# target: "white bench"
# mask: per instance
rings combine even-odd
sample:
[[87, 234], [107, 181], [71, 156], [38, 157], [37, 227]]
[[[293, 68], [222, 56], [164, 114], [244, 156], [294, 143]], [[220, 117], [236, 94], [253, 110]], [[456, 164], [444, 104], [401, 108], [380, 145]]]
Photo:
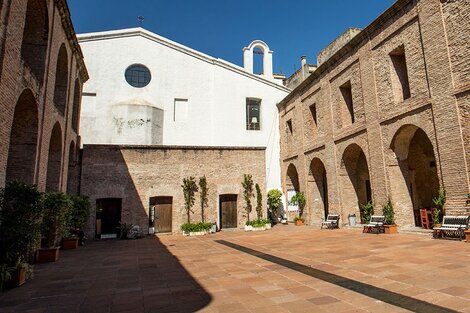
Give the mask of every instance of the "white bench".
[[469, 216], [444, 216], [443, 221], [440, 227], [434, 228], [433, 233], [433, 238], [458, 238], [461, 240], [466, 236], [464, 231], [468, 229]]
[[340, 216], [337, 214], [328, 214], [326, 220], [322, 221], [321, 224], [321, 229], [325, 226], [329, 229], [339, 228], [339, 222]]
[[368, 224], [365, 224], [363, 229], [363, 233], [369, 233], [376, 232], [377, 234], [386, 232], [385, 231], [384, 225], [385, 221], [385, 216], [372, 215], [370, 220]]

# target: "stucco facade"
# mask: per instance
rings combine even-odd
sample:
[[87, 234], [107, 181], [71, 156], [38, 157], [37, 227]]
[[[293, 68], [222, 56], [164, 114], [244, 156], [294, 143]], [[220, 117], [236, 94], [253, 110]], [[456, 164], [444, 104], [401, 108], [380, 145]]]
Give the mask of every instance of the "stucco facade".
[[13, 180], [20, 180], [30, 184], [36, 184], [41, 191], [67, 191], [71, 193], [78, 193], [78, 168], [77, 163], [80, 140], [78, 133], [81, 92], [82, 85], [88, 78], [82, 55], [71, 22], [66, 0], [6, 0], [0, 2], [1, 11], [0, 44], [0, 187]]
[[[263, 41], [255, 41], [244, 49], [245, 68], [230, 63], [204, 54], [140, 28], [78, 35], [91, 78], [84, 87], [80, 131], [83, 144], [165, 145], [243, 147], [265, 147], [267, 189], [280, 188], [279, 140], [277, 103], [290, 92], [272, 73], [272, 52]], [[126, 68], [134, 64], [144, 65], [151, 74], [150, 82], [145, 87], [136, 88], [127, 83], [125, 76]], [[262, 75], [253, 74], [252, 58], [254, 48], [260, 48], [264, 53], [265, 68]], [[260, 103], [260, 115], [255, 124], [251, 125], [252, 119], [247, 120], [247, 103], [250, 98]]]
[[470, 157], [469, 98], [470, 57], [468, 44], [470, 31], [470, 5], [469, 1], [399, 0], [348, 43], [321, 64], [317, 70], [278, 105], [280, 115], [281, 155], [283, 190], [305, 190], [307, 199], [306, 216], [308, 223], [317, 225], [328, 212], [341, 214], [341, 223], [346, 225], [348, 214], [355, 213], [359, 220], [361, 206], [370, 200], [374, 203], [375, 213], [382, 213], [382, 205], [390, 199], [394, 207], [396, 222], [399, 226], [414, 226], [419, 224], [416, 215], [419, 209], [433, 206], [432, 200], [440, 188], [446, 189], [446, 214], [470, 214], [465, 201], [470, 188], [469, 179]]

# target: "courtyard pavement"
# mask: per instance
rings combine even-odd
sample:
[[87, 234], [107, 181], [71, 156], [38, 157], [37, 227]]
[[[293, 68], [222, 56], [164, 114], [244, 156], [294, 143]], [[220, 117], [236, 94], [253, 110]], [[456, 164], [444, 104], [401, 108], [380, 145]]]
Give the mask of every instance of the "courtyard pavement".
[[135, 240], [107, 240], [90, 242], [76, 250], [61, 251], [59, 262], [35, 265], [35, 277], [24, 285], [0, 295], [0, 312], [196, 312], [344, 312], [470, 312], [470, 243], [447, 240], [432, 240], [429, 234], [405, 234], [387, 235], [363, 234], [360, 229], [321, 230], [310, 226], [300, 227], [279, 225], [268, 231], [256, 232], [228, 231], [200, 237], [184, 237], [180, 235], [171, 235]]

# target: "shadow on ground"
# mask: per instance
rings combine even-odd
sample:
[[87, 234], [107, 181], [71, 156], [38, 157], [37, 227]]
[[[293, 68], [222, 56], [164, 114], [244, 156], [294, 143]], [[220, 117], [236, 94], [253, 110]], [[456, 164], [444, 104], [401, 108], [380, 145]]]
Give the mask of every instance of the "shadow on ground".
[[137, 240], [119, 240], [97, 241], [77, 250], [60, 251], [60, 260], [54, 264], [36, 264], [35, 269], [35, 278], [24, 285], [0, 295], [0, 312], [22, 312], [26, 311], [43, 312], [162, 312], [194, 312], [211, 303], [211, 297], [189, 274], [178, 261], [156, 237]]

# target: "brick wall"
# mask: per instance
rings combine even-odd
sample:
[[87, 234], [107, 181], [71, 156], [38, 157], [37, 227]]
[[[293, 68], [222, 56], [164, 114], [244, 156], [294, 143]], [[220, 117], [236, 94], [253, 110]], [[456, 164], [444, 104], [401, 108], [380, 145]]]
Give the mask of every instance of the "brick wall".
[[[40, 190], [45, 190], [50, 146], [53, 127], [60, 130], [60, 146], [59, 157], [55, 163], [58, 190], [66, 191], [69, 153], [70, 144], [79, 142], [79, 137], [76, 129], [72, 129], [71, 122], [74, 106], [80, 106], [79, 101], [73, 101], [74, 88], [80, 88], [88, 78], [82, 55], [72, 27], [66, 1], [40, 0], [36, 1], [18, 0], [6, 0], [1, 3], [0, 48], [0, 72], [0, 138], [0, 187], [8, 180], [18, 179], [37, 184]], [[54, 104], [55, 81], [59, 49], [62, 45], [67, 53], [67, 75], [61, 80], [68, 83], [63, 89], [65, 97], [61, 98], [63, 110], [59, 111]], [[29, 112], [28, 119], [19, 113], [25, 108]], [[33, 119], [36, 123], [24, 123]], [[20, 138], [19, 134], [23, 134], [24, 138]], [[15, 109], [17, 113], [15, 120]]]
[[[343, 223], [347, 223], [347, 213], [356, 213], [363, 202], [366, 176], [364, 170], [368, 171], [376, 213], [380, 213], [382, 205], [390, 198], [395, 209], [397, 222], [400, 226], [415, 225], [413, 209], [430, 205], [439, 188], [444, 188], [447, 193], [446, 214], [470, 214], [469, 208], [465, 206], [465, 198], [469, 190], [469, 95], [470, 55], [468, 51], [468, 34], [470, 30], [470, 5], [469, 1], [399, 0], [342, 48], [322, 64], [314, 73], [279, 104], [281, 135], [281, 158], [283, 185], [286, 190], [289, 182], [288, 167], [294, 165], [299, 173], [300, 189], [307, 192], [307, 213], [311, 224], [319, 223], [324, 214], [322, 202], [318, 197], [323, 187], [318, 185], [313, 171], [325, 168], [328, 185], [329, 213], [341, 213]], [[346, 114], [340, 88], [350, 80], [355, 119], [354, 123], [344, 123]], [[358, 146], [366, 158], [354, 166], [347, 151]], [[309, 108], [314, 103], [316, 107], [318, 124], [314, 125]], [[291, 120], [295, 130], [292, 136], [284, 130], [287, 120]], [[355, 188], [358, 175], [364, 177]], [[408, 82], [402, 80], [406, 69]], [[404, 92], [406, 83], [410, 95]]]
[[[95, 231], [96, 213], [96, 200], [103, 198], [122, 198], [122, 222], [140, 225], [144, 231], [148, 232], [148, 221], [149, 199], [153, 197], [173, 197], [172, 232], [179, 232], [180, 225], [186, 222], [183, 193], [181, 186], [184, 178], [191, 176], [198, 178], [205, 175], [207, 179], [209, 190], [209, 207], [205, 210], [206, 221], [218, 222], [219, 195], [228, 194], [238, 194], [237, 205], [237, 214], [238, 227], [243, 227], [246, 220], [243, 208], [244, 204], [241, 184], [244, 174], [252, 174], [254, 183], [260, 184], [263, 197], [263, 216], [266, 217], [265, 162], [265, 150], [260, 148], [209, 148], [138, 146], [85, 145], [83, 151], [81, 182], [81, 194], [90, 197], [92, 205], [90, 221], [87, 232], [93, 237]], [[199, 195], [196, 193], [196, 200], [191, 217], [192, 222], [201, 222]], [[257, 217], [254, 209], [250, 218]], [[255, 197], [251, 202], [256, 205]]]

